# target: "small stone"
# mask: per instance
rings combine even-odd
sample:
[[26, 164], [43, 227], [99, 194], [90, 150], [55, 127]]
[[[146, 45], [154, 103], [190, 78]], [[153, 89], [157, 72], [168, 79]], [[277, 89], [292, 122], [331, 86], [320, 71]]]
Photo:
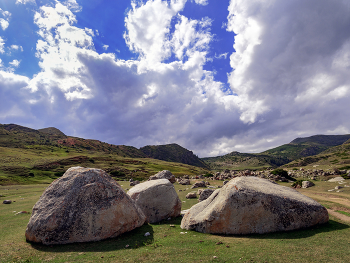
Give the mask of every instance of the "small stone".
[[228, 245], [225, 246], [228, 248], [230, 248], [230, 246]]
[[170, 227], [175, 227], [175, 225], [170, 225]]
[[145, 237], [150, 236], [150, 233], [148, 232], [147, 231], [144, 235]]
[[13, 202], [10, 200], [5, 200], [4, 199], [3, 204], [11, 204]]
[[217, 259], [217, 256], [213, 256], [214, 259]]
[[129, 246], [128, 243], [125, 247], [126, 248], [130, 247]]
[[220, 245], [224, 243], [220, 242], [222, 241], [218, 242], [217, 241], [216, 245]]

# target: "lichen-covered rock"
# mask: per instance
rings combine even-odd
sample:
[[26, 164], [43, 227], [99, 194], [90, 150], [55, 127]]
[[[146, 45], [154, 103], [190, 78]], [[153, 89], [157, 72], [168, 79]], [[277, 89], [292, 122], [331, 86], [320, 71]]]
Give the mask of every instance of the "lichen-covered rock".
[[214, 189], [203, 189], [200, 194], [199, 197], [199, 202], [203, 201], [210, 197], [210, 196], [214, 191]]
[[176, 182], [176, 178], [175, 177], [171, 172], [167, 170], [162, 170], [164, 171], [161, 171], [154, 175], [149, 177], [149, 180], [168, 179], [171, 183], [175, 183]]
[[193, 206], [184, 216], [181, 223], [181, 228], [189, 230], [194, 230], [205, 233], [220, 234], [240, 234], [263, 233], [292, 230], [311, 226], [328, 222], [328, 213], [325, 207], [324, 207], [312, 199], [305, 196], [293, 189], [275, 184], [265, 179], [254, 177], [236, 177], [220, 189], [216, 190], [209, 198]]
[[132, 230], [143, 225], [146, 218], [142, 211], [137, 207], [135, 203], [124, 191], [117, 182], [113, 179], [104, 171], [97, 169], [74, 167], [67, 170], [65, 174], [60, 178], [54, 181], [44, 192], [37, 203], [34, 205], [31, 217], [27, 226], [25, 236], [28, 241], [36, 242], [40, 242], [47, 245], [80, 242], [96, 241], [117, 236], [121, 234]]
[[173, 185], [166, 179], [159, 179], [145, 182], [137, 185], [130, 189], [127, 193], [135, 202], [145, 215], [149, 223], [156, 223], [161, 221], [170, 217], [176, 217], [180, 215], [181, 209], [182, 204], [179, 198]]

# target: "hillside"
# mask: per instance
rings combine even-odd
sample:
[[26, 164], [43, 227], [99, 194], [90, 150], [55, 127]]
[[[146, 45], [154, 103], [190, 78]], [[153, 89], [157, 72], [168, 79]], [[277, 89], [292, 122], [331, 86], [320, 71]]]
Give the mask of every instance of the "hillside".
[[[14, 124], [0, 125], [0, 185], [18, 183], [48, 182], [60, 176], [69, 168], [74, 166], [93, 167], [103, 169], [119, 179], [144, 179], [162, 170], [169, 170], [174, 174], [179, 176], [184, 174], [195, 175], [206, 173], [209, 171], [202, 165], [204, 164], [193, 158], [193, 153], [180, 146], [160, 147], [168, 150], [159, 152], [169, 155], [168, 161], [157, 160], [153, 157], [149, 157], [140, 150], [132, 146], [114, 145], [95, 140], [67, 136], [59, 130], [54, 127], [36, 130]], [[182, 163], [176, 163], [179, 159], [189, 163], [197, 163], [201, 165], [200, 168]], [[156, 155], [160, 158], [165, 155]]]
[[350, 134], [346, 135], [318, 135], [302, 138], [298, 138], [289, 143], [263, 152], [260, 154], [265, 154], [271, 156], [278, 157], [287, 158], [291, 161], [304, 157], [316, 155], [334, 146], [340, 145], [350, 139]]
[[350, 170], [350, 140], [349, 140], [340, 145], [328, 148], [328, 149], [316, 155], [306, 157], [297, 159], [289, 163], [282, 166], [286, 168], [301, 167], [312, 168], [318, 167], [316, 168], [321, 169], [337, 168], [341, 170], [346, 169]]
[[199, 167], [206, 168], [207, 168], [207, 165], [200, 159], [195, 155], [194, 156], [193, 152], [186, 149], [177, 144], [168, 144], [166, 145], [149, 146], [141, 147], [140, 149], [147, 157], [166, 161], [182, 163]]
[[262, 152], [263, 153], [251, 154], [234, 152], [222, 156], [206, 158], [201, 159], [213, 170], [219, 170], [217, 171], [228, 169], [240, 170], [245, 169], [261, 169], [269, 167], [273, 168], [290, 163], [290, 162], [303, 158], [300, 162], [300, 164], [306, 165], [306, 163], [315, 161], [312, 156], [317, 155], [335, 146], [339, 146], [346, 142], [350, 142], [350, 135], [317, 135], [309, 137], [298, 138], [287, 144]]

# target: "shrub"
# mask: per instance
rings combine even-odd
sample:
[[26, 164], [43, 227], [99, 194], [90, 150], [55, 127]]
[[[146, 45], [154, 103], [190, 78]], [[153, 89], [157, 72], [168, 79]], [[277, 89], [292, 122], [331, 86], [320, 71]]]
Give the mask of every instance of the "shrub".
[[278, 175], [292, 181], [296, 181], [297, 180], [288, 175], [288, 172], [281, 168], [276, 168], [278, 169], [273, 170], [271, 173], [275, 175]]
[[88, 161], [92, 163], [96, 163], [95, 162], [91, 157]]
[[305, 180], [296, 180], [292, 185], [292, 187], [297, 188], [297, 186], [303, 187], [302, 186], [302, 182]]
[[110, 174], [114, 177], [121, 177], [125, 176], [125, 173], [124, 172], [115, 170], [115, 171], [110, 172]]
[[210, 173], [207, 173], [203, 176], [206, 177], [213, 177], [214, 175]]

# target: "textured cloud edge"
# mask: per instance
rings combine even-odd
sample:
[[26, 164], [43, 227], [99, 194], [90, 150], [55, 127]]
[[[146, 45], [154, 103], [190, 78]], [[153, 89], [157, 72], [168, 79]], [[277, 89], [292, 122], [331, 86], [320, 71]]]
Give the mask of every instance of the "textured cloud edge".
[[[169, 1], [153, 0], [143, 2], [133, 1], [132, 8], [126, 15], [124, 38], [129, 49], [139, 55], [138, 60], [120, 60], [112, 53], [97, 53], [93, 44], [94, 30], [76, 27], [76, 13], [82, 8], [73, 0], [42, 7], [35, 13], [34, 20], [39, 29], [36, 53], [41, 71], [31, 78], [15, 74], [15, 68], [19, 66], [19, 60], [13, 60], [12, 70], [0, 70], [1, 92], [0, 123], [14, 122], [34, 127], [57, 126], [67, 134], [98, 139], [111, 143], [132, 145], [138, 147], [151, 144], [177, 143], [194, 151], [200, 156], [215, 156], [235, 150], [243, 152], [258, 152], [299, 137], [322, 133], [349, 133], [348, 115], [344, 108], [349, 97], [350, 88], [350, 59], [349, 4], [346, 0], [331, 3], [326, 0], [292, 0], [287, 2], [280, 0], [230, 0], [227, 30], [237, 33], [234, 44], [235, 53], [229, 54], [233, 70], [228, 77], [228, 82], [234, 94], [222, 91], [222, 83], [214, 81], [213, 72], [203, 70], [213, 36], [210, 30], [211, 18], [204, 17], [200, 20], [190, 19], [180, 14], [187, 0], [173, 0]], [[0, 52], [5, 49], [6, 42], [0, 38]], [[197, 4], [206, 5], [208, 1], [195, 0]], [[21, 3], [31, 2], [16, 0]]]

